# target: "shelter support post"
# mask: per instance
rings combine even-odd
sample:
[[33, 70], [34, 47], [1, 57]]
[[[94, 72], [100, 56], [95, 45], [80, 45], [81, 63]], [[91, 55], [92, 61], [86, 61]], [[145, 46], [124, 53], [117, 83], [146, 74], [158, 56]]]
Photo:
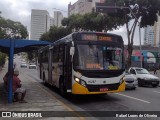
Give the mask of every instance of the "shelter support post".
[[14, 72], [13, 68], [13, 64], [14, 50], [14, 40], [10, 40], [10, 47], [9, 60], [9, 71], [8, 69], [9, 73], [9, 79], [8, 77], [9, 83], [8, 81], [9, 85], [8, 83], [9, 87], [8, 85], [9, 89], [8, 100], [8, 103], [12, 103], [12, 89], [13, 75], [13, 70]]

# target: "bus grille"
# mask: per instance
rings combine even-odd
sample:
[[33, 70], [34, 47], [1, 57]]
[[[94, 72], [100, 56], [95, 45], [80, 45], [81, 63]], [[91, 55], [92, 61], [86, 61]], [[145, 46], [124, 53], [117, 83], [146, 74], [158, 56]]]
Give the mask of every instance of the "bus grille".
[[91, 92], [100, 92], [100, 89], [103, 88], [107, 88], [109, 92], [110, 91], [113, 90], [117, 90], [119, 86], [119, 83], [117, 83], [115, 84], [101, 85], [87, 85], [88, 91]]

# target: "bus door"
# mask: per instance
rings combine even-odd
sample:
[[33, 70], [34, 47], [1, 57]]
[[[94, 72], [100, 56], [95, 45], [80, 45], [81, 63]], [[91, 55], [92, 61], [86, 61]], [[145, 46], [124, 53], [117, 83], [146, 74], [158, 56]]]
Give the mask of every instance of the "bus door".
[[65, 55], [64, 64], [65, 62], [64, 66], [65, 64], [64, 71], [64, 77], [65, 75], [64, 83], [66, 87], [66, 90], [70, 91], [71, 93], [70, 89], [71, 91], [72, 81], [72, 60], [71, 62], [72, 55], [71, 57], [70, 52], [71, 44], [67, 44], [65, 47]]
[[41, 62], [42, 57], [42, 53], [40, 51], [38, 54], [38, 67], [39, 73], [38, 71], [40, 79], [44, 79], [42, 77], [42, 60]]
[[48, 64], [48, 83], [52, 85], [52, 65], [51, 67], [52, 61], [52, 51], [53, 50], [49, 49], [49, 53]]

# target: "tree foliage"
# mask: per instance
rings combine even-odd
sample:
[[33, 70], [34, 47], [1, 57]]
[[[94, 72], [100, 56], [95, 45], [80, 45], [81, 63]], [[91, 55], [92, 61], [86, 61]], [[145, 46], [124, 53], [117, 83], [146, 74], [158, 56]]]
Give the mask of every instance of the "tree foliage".
[[0, 17], [0, 39], [25, 39], [28, 35], [28, 33], [26, 27], [23, 26], [20, 22], [16, 22], [9, 19], [6, 19], [2, 17]]
[[[1, 10], [0, 13], [0, 39], [25, 39], [28, 35], [28, 33], [26, 27], [23, 26], [20, 22], [16, 22], [8, 19], [3, 18], [1, 15]], [[2, 66], [5, 62], [6, 54], [0, 52], [0, 66]]]
[[[131, 57], [133, 49], [134, 37], [135, 31], [137, 26], [141, 27], [139, 28], [146, 27], [148, 25], [149, 25], [153, 26], [156, 20], [157, 22], [157, 15], [160, 14], [160, 0], [118, 0], [110, 1], [112, 0], [107, 0], [106, 3], [111, 2], [113, 3], [114, 1], [114, 5], [118, 5], [117, 6], [122, 8], [123, 9], [118, 9], [118, 12], [113, 14], [114, 13], [109, 13], [107, 14], [113, 17], [118, 17], [122, 19], [126, 18], [125, 19], [125, 22], [127, 31], [128, 43], [128, 67], [132, 66], [131, 65]], [[133, 24], [130, 23], [131, 19], [133, 22]]]
[[0, 53], [0, 66], [3, 66], [5, 63], [6, 54], [1, 52]]
[[106, 31], [115, 29], [124, 24], [124, 20], [121, 19], [117, 17], [118, 18], [115, 18], [108, 16], [109, 15], [93, 12], [89, 13], [87, 13], [83, 15], [79, 14], [74, 14], [69, 17], [70, 18], [65, 18], [62, 20], [62, 24], [63, 26], [67, 26], [68, 28], [73, 29], [76, 31], [81, 31], [79, 30], [88, 31]]
[[101, 31], [106, 31], [115, 29], [119, 27], [120, 26], [124, 25], [124, 20], [121, 19], [117, 17], [118, 18], [114, 18], [104, 14], [93, 12], [92, 13], [88, 13], [83, 15], [79, 14], [74, 14], [68, 17], [69, 18], [64, 18], [62, 21], [62, 25], [66, 27], [60, 27], [52, 26], [49, 31], [43, 34], [40, 38], [40, 40], [43, 40], [52, 42], [61, 38], [69, 34], [74, 30], [75, 31]]
[[71, 31], [68, 27], [64, 28], [66, 27], [60, 27], [52, 26], [48, 32], [43, 34], [40, 38], [40, 40], [49, 41], [49, 42], [53, 42], [71, 33]]

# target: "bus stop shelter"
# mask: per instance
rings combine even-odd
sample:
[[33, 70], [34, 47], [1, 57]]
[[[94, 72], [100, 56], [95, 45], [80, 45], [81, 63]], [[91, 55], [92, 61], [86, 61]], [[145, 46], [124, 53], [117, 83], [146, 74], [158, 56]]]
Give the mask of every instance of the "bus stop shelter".
[[40, 47], [45, 46], [50, 44], [50, 42], [44, 41], [33, 40], [19, 39], [0, 39], [0, 52], [2, 52], [8, 54], [9, 58], [8, 67], [9, 76], [8, 80], [9, 86], [8, 99], [8, 103], [12, 103], [12, 88], [13, 72], [13, 62], [14, 54], [21, 52], [29, 52], [31, 51], [40, 49]]

